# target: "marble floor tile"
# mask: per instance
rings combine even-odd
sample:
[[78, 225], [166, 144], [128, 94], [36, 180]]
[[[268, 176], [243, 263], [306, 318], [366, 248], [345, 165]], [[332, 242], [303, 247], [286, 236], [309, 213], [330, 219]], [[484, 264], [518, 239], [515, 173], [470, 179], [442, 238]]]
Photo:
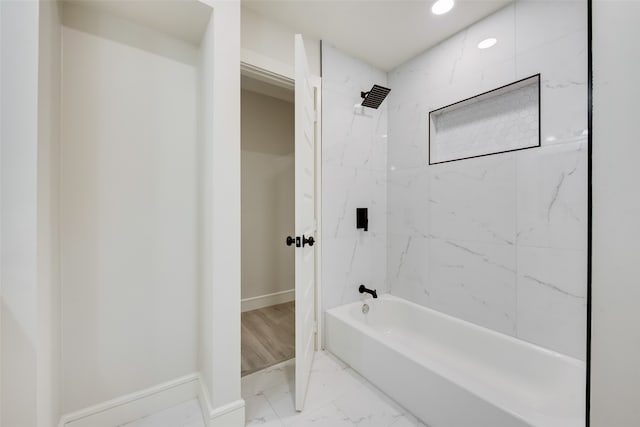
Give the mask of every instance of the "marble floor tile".
[[256, 426], [256, 425], [272, 427], [284, 427], [282, 422], [273, 409], [270, 404], [262, 393], [245, 398], [245, 426]]
[[[242, 395], [245, 401], [245, 414], [246, 426], [287, 427], [429, 427], [422, 423], [348, 366], [327, 352], [315, 352], [304, 411], [300, 412], [295, 411], [294, 402], [294, 361], [290, 360], [242, 378]], [[121, 427], [204, 427], [198, 400], [193, 400]]]
[[403, 416], [405, 411], [400, 407], [386, 398], [381, 392], [368, 384], [362, 384], [360, 387], [340, 397], [333, 402], [344, 414], [346, 414], [353, 424], [362, 427], [387, 427], [396, 422], [399, 418]]
[[407, 414], [402, 416], [392, 424], [388, 427], [429, 427], [428, 425], [422, 422], [412, 415]]
[[301, 427], [353, 427], [354, 425], [347, 415], [342, 412], [335, 404], [330, 403], [311, 413], [301, 413], [294, 423], [289, 424], [290, 426]]
[[242, 397], [245, 399], [254, 395], [261, 394], [264, 390], [293, 381], [295, 373], [295, 360], [291, 359], [255, 373], [242, 377], [241, 384], [241, 389]]
[[[252, 378], [247, 378], [242, 386], [253, 386], [262, 382], [258, 377], [270, 378], [273, 385], [260, 390], [257, 394], [265, 397], [285, 427], [325, 426], [330, 427], [350, 426], [369, 427], [389, 427], [393, 425], [400, 427], [406, 426], [425, 427], [422, 423], [372, 385], [368, 381], [332, 355], [326, 352], [316, 352], [314, 359], [304, 411], [296, 412], [294, 406], [294, 380], [293, 375], [280, 376], [280, 384], [274, 384], [275, 373], [270, 369], [254, 374]], [[292, 363], [280, 367], [284, 372], [295, 367]]]

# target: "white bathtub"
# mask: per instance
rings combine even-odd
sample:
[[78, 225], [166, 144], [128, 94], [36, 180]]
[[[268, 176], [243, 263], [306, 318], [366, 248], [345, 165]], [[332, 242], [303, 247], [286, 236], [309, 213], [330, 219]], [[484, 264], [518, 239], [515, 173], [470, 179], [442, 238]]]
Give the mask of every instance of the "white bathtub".
[[585, 427], [585, 363], [580, 361], [446, 315], [390, 295], [382, 295], [378, 300], [368, 299], [369, 314], [362, 314], [362, 302], [350, 304], [326, 311], [326, 348], [431, 427]]

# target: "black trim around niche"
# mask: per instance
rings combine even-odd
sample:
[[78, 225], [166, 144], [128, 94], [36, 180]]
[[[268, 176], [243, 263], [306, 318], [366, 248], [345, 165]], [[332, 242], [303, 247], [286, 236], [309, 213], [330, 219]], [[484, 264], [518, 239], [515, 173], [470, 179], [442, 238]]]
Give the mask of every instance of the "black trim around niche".
[[592, 12], [593, 0], [587, 0], [587, 58], [588, 56], [587, 65], [588, 117], [587, 126], [588, 130], [587, 145], [587, 254], [587, 314], [586, 337], [586, 379], [585, 402], [585, 426], [590, 427], [591, 369], [592, 325], [592, 251], [593, 225], [592, 216], [593, 194], [592, 188], [593, 184], [592, 172], [593, 162], [593, 75], [592, 28], [593, 17]]
[[[541, 147], [541, 73], [532, 75], [513, 82], [496, 88], [436, 109], [429, 112], [428, 121], [428, 165], [434, 165], [441, 164], [493, 155], [501, 154]], [[517, 148], [496, 152], [492, 152], [478, 155], [447, 160], [436, 162], [431, 162], [431, 114], [471, 100], [509, 87], [533, 78], [537, 76], [538, 82], [538, 144], [533, 146]]]

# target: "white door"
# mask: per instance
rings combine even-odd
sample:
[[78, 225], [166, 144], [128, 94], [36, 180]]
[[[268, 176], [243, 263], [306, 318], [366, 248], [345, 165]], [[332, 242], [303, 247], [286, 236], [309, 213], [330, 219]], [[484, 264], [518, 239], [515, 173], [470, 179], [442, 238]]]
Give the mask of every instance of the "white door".
[[295, 259], [295, 405], [297, 411], [301, 411], [304, 405], [314, 352], [315, 296], [315, 246], [310, 238], [315, 239], [315, 129], [315, 96], [310, 77], [302, 36], [298, 34], [295, 38], [295, 224], [296, 238]]

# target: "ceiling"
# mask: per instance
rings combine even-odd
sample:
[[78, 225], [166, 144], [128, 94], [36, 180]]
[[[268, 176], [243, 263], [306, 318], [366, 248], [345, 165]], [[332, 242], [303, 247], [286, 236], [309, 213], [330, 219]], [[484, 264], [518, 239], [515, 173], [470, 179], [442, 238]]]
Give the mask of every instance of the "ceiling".
[[504, 6], [514, 0], [457, 0], [453, 10], [446, 14], [438, 16], [431, 13], [432, 0], [242, 0], [242, 5], [272, 20], [280, 23], [296, 31], [331, 44], [343, 51], [385, 71], [389, 71], [418, 54]]

